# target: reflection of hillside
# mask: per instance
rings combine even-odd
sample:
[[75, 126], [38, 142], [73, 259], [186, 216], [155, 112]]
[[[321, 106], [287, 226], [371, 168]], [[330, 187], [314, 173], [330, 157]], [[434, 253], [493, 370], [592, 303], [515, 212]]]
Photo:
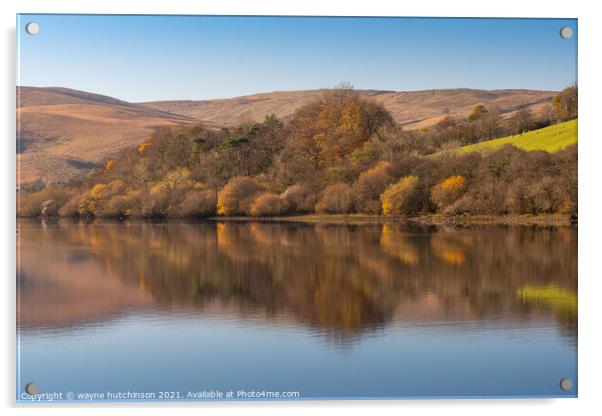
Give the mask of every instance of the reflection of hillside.
[[[152, 296], [140, 290], [135, 283], [119, 278], [112, 267], [112, 260], [95, 255], [96, 231], [85, 232], [71, 228], [39, 230], [35, 237], [25, 230], [25, 237], [20, 239], [18, 268], [19, 278], [18, 292], [20, 325], [25, 328], [32, 327], [59, 327], [77, 325], [104, 319], [122, 313], [128, 309], [141, 308], [151, 304]], [[62, 243], [68, 240], [69, 236], [75, 236], [75, 241], [80, 241], [80, 246], [74, 246]]]
[[[161, 224], [139, 223], [122, 224], [97, 222], [89, 225], [61, 223], [44, 228], [24, 225], [21, 229], [21, 303], [29, 310], [26, 321], [30, 326], [59, 326], [65, 322], [43, 318], [53, 315], [51, 310], [59, 301], [65, 304], [64, 319], [79, 322], [108, 313], [91, 300], [85, 301], [87, 293], [99, 295], [93, 301], [110, 300], [116, 310], [139, 308], [150, 300], [165, 306], [248, 316], [259, 315], [295, 321], [325, 330], [351, 334], [396, 320], [444, 321], [450, 319], [474, 320], [489, 316], [503, 317], [511, 321], [537, 316], [553, 320], [551, 304], [526, 302], [515, 294], [520, 288], [553, 286], [562, 289], [564, 293], [576, 294], [576, 230], [568, 228], [513, 228], [493, 227], [462, 229], [448, 228], [410, 228], [398, 225], [341, 226], [259, 223], [233, 223]], [[571, 329], [576, 326], [576, 314], [555, 315], [560, 326]]]

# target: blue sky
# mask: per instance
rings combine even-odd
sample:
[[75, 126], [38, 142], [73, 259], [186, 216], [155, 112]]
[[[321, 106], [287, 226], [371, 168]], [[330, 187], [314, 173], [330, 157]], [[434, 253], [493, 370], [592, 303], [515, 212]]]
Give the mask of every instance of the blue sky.
[[[400, 91], [464, 87], [489, 89], [514, 88], [557, 90], [576, 82], [577, 23], [575, 19], [480, 19], [270, 17], [43, 15], [19, 15], [18, 22], [19, 85], [38, 86], [62, 86], [108, 95], [129, 101], [220, 98], [272, 91], [322, 88], [348, 82], [356, 88]], [[35, 36], [26, 35], [24, 28], [30, 20], [38, 23], [41, 31]], [[572, 26], [575, 36], [568, 41], [559, 37], [559, 31], [562, 26]]]

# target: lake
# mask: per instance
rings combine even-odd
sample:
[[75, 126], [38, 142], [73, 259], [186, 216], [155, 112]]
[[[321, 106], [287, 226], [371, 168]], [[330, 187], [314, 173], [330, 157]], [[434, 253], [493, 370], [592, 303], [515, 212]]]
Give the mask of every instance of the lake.
[[[456, 227], [397, 224], [336, 225], [257, 222], [135, 222], [19, 221], [17, 270], [18, 322], [17, 400], [28, 401], [33, 398], [23, 394], [26, 383], [35, 383], [40, 393], [55, 393], [54, 399], [81, 401], [239, 399], [292, 398], [296, 399], [347, 398], [488, 397], [500, 396], [571, 397], [577, 396], [577, 227], [487, 226]], [[572, 379], [573, 388], [565, 392], [559, 385], [562, 378]]]

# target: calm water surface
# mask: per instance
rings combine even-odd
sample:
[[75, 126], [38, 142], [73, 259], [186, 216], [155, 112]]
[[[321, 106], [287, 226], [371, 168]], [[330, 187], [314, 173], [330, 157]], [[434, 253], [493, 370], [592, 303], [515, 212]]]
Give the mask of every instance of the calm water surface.
[[[18, 238], [18, 401], [27, 383], [35, 382], [41, 392], [73, 392], [77, 401], [82, 393], [132, 392], [141, 393], [174, 392], [185, 398], [188, 392], [218, 391], [275, 392], [299, 392], [299, 398], [353, 397], [576, 396], [577, 387], [577, 228], [568, 227], [422, 227], [403, 225], [333, 225], [214, 222], [191, 223], [97, 222], [87, 224], [64, 221], [20, 222]], [[561, 378], [571, 378], [575, 388], [566, 392], [558, 388]]]

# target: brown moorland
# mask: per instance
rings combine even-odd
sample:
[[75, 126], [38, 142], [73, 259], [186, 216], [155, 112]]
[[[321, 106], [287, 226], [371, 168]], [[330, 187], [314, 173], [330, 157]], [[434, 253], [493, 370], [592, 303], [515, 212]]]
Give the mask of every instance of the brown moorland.
[[18, 179], [21, 184], [41, 179], [47, 182], [55, 182], [65, 180], [74, 175], [103, 163], [108, 157], [144, 140], [156, 127], [197, 123], [189, 117], [172, 114], [163, 111], [121, 101], [110, 97], [62, 88], [43, 88], [17, 87]]
[[[285, 120], [302, 106], [321, 97], [324, 90], [293, 91], [264, 93], [235, 98], [198, 101], [164, 101], [141, 103], [131, 103], [101, 95], [64, 88], [17, 87], [18, 153], [18, 183], [25, 184], [40, 179], [47, 183], [64, 181], [100, 165], [123, 150], [142, 143], [152, 131], [160, 127], [201, 123], [210, 128], [234, 126], [244, 121], [261, 121], [268, 113]], [[488, 91], [469, 89], [450, 89], [406, 92], [359, 90], [361, 96], [382, 104], [405, 129], [414, 129], [432, 126], [446, 116], [466, 117], [476, 104], [499, 107], [502, 117], [509, 117], [521, 108], [528, 108], [535, 114], [544, 112], [555, 92], [513, 89]]]
[[[527, 107], [535, 114], [540, 113], [557, 92], [518, 89], [496, 90], [481, 90], [462, 88], [460, 89], [441, 89], [405, 92], [366, 90], [357, 90], [361, 97], [370, 99], [383, 105], [391, 114], [396, 122], [408, 129], [414, 129], [432, 126], [446, 116], [466, 117], [475, 105], [498, 106], [505, 117], [509, 117], [519, 109]], [[272, 114], [281, 119], [286, 120], [298, 109], [304, 105], [321, 97], [324, 90], [306, 90], [263, 93], [233, 98], [197, 101], [161, 101], [140, 103], [146, 106], [199, 119], [207, 120], [221, 126], [231, 126], [246, 121], [261, 121], [267, 114]]]

